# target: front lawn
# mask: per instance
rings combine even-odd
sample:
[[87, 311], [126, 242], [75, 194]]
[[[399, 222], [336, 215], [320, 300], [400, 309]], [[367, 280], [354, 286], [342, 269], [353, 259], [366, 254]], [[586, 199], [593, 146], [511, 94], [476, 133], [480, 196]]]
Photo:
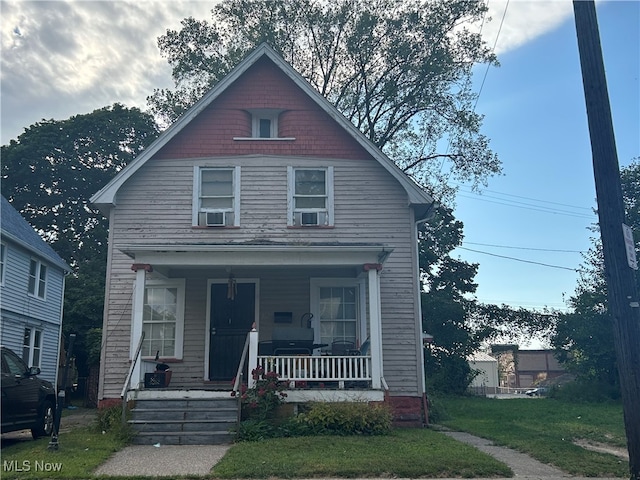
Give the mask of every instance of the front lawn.
[[572, 475], [593, 477], [627, 477], [629, 473], [628, 462], [610, 454], [593, 452], [577, 446], [574, 442], [581, 440], [619, 447], [627, 446], [621, 404], [605, 403], [571, 403], [550, 398], [524, 398], [503, 400], [478, 397], [448, 397], [435, 400], [446, 414], [440, 422], [444, 426], [493, 440], [496, 444], [508, 447], [528, 454], [542, 462], [555, 466]]
[[489, 456], [471, 447], [453, 440], [438, 432], [428, 429], [396, 429], [388, 436], [350, 436], [344, 437], [322, 436], [272, 439], [258, 442], [245, 442], [234, 445], [212, 471], [213, 478], [266, 478], [357, 477], [452, 478], [489, 477], [509, 477], [513, 474], [508, 467]]

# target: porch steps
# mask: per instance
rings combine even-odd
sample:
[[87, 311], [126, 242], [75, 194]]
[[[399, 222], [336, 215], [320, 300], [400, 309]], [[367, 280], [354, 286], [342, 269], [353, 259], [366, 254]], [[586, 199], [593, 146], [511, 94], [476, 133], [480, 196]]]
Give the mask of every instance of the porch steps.
[[238, 417], [238, 407], [237, 400], [233, 398], [176, 398], [174, 399], [136, 399], [129, 423], [136, 433], [132, 443], [147, 445], [159, 444], [164, 445], [197, 445], [226, 444], [232, 442], [233, 436], [231, 429], [237, 425]]

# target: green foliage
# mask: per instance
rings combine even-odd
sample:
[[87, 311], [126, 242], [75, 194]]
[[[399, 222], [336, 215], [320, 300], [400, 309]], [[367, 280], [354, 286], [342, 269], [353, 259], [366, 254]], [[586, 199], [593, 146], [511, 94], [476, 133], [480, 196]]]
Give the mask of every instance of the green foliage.
[[617, 386], [607, 382], [587, 381], [589, 380], [580, 379], [575, 381], [564, 384], [560, 387], [556, 387], [552, 388], [547, 396], [562, 401], [572, 403], [596, 403], [619, 402], [620, 398], [620, 391]]
[[248, 388], [244, 385], [241, 394], [241, 398], [243, 417], [253, 420], [262, 421], [273, 417], [277, 408], [288, 395], [283, 391], [287, 388], [285, 382], [280, 382], [277, 375], [274, 371], [265, 372], [262, 367], [258, 367], [252, 371], [252, 376], [255, 383], [253, 387]]
[[[592, 247], [584, 257], [584, 261], [575, 295], [568, 300], [573, 312], [558, 314], [555, 329], [551, 341], [559, 360], [564, 363], [568, 371], [575, 374], [580, 383], [593, 386], [601, 392], [612, 392], [613, 399], [617, 397], [620, 386], [616, 358], [612, 321], [608, 311], [607, 290], [601, 241], [596, 238]], [[626, 222], [633, 228], [636, 246], [640, 243], [640, 162], [636, 158], [629, 166], [622, 168], [620, 173]], [[636, 287], [640, 290], [640, 273], [636, 272]]]
[[[473, 111], [475, 95], [471, 90], [470, 77], [473, 65], [479, 63], [498, 63], [480, 35], [460, 26], [483, 18], [486, 8], [483, 2], [408, 0], [340, 0], [329, 2], [318, 0], [225, 0], [213, 6], [211, 23], [190, 18], [184, 19], [180, 30], [169, 30], [158, 41], [161, 52], [172, 66], [175, 90], [156, 90], [148, 100], [152, 112], [168, 124], [173, 121], [227, 74], [246, 55], [264, 41], [270, 45], [377, 146], [424, 184], [429, 184], [443, 194], [451, 191], [447, 178], [480, 184], [501, 170], [497, 156], [489, 149], [488, 140], [480, 131], [482, 116]], [[437, 148], [444, 143], [451, 145], [446, 155], [437, 154]]]
[[[132, 438], [135, 434], [131, 426], [125, 422], [123, 424], [122, 411], [122, 405], [115, 405], [107, 408], [99, 409], [97, 414], [95, 427], [98, 432], [103, 432], [108, 433], [121, 442], [125, 443], [129, 443]], [[125, 420], [130, 419], [130, 411], [127, 409], [125, 413]]]
[[340, 402], [334, 403], [318, 402], [311, 404], [307, 412], [299, 414], [296, 418], [297, 422], [308, 427], [315, 434], [348, 435], [379, 435], [388, 433], [391, 427], [392, 417], [391, 411], [387, 405], [379, 404], [369, 404], [365, 402]]
[[52, 247], [74, 270], [66, 279], [63, 324], [65, 338], [71, 333], [78, 335], [74, 349], [79, 375], [86, 376], [90, 365], [95, 364], [95, 353], [90, 360], [88, 334], [91, 329], [102, 328], [107, 250], [108, 221], [99, 210], [89, 203], [89, 199], [143, 150], [159, 133], [152, 117], [136, 108], [128, 109], [118, 103], [86, 114], [77, 115], [65, 120], [43, 120], [29, 127], [15, 140], [1, 147], [1, 192]]
[[[443, 434], [429, 429], [395, 429], [388, 435], [369, 436], [355, 435], [338, 437], [317, 435], [303, 437], [268, 439], [259, 444], [244, 442], [235, 444], [212, 470], [212, 478], [244, 479], [293, 478], [446, 478], [507, 477], [512, 475], [510, 469], [500, 462], [472, 447], [449, 438]], [[258, 461], [247, 461], [255, 457], [259, 455]]]
[[544, 463], [551, 464], [574, 476], [595, 477], [628, 477], [628, 463], [612, 455], [590, 451], [575, 444], [576, 440], [586, 440], [616, 447], [626, 447], [626, 442], [622, 406], [618, 403], [581, 403], [561, 401], [553, 398], [525, 398], [504, 400], [470, 396], [466, 397], [449, 397], [445, 400], [449, 417], [441, 422], [443, 426], [470, 433], [493, 441], [498, 444], [526, 453]]
[[389, 434], [391, 427], [392, 415], [388, 406], [380, 404], [369, 404], [365, 402], [340, 402], [336, 403], [316, 402], [308, 404], [300, 405], [300, 413], [284, 418], [251, 418], [241, 422], [237, 434], [237, 439], [241, 441], [257, 441], [271, 438], [296, 437], [315, 435], [335, 435], [339, 436], [354, 435], [378, 435]]

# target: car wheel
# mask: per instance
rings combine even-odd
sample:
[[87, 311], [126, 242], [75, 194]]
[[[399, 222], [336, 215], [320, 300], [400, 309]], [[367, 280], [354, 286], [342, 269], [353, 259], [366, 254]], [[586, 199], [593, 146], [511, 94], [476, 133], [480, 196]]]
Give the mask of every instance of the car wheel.
[[40, 412], [37, 428], [30, 429], [34, 439], [44, 436], [50, 436], [53, 430], [55, 416], [55, 412], [53, 403], [49, 401], [45, 401]]

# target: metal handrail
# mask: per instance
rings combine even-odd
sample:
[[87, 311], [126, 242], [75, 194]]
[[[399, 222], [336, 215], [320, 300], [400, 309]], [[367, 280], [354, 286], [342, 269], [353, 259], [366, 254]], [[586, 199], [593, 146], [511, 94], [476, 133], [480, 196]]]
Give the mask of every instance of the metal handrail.
[[132, 375], [134, 369], [141, 351], [143, 341], [145, 337], [145, 333], [146, 332], [142, 331], [138, 345], [134, 357], [133, 357], [129, 371], [122, 389], [121, 396], [123, 404], [122, 405], [122, 422], [125, 423], [126, 421], [126, 395], [128, 391], [130, 382]]

